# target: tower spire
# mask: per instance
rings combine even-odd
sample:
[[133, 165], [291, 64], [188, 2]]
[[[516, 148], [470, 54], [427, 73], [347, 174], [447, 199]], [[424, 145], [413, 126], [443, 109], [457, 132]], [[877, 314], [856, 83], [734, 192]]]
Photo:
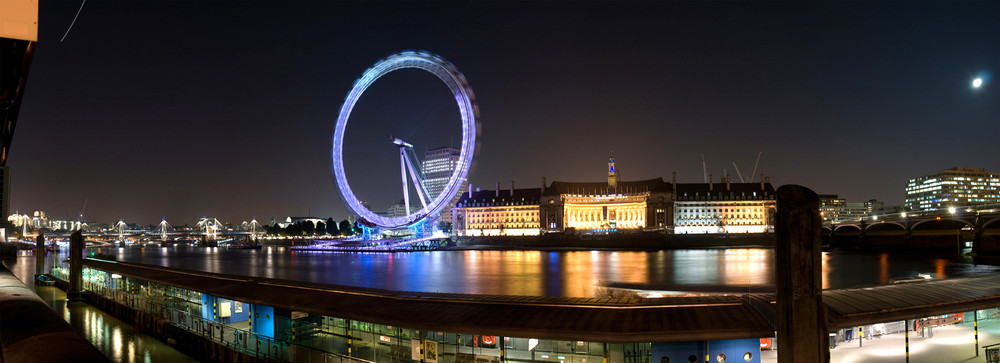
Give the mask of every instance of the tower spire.
[[615, 163], [612, 149], [610, 158], [608, 164], [608, 183], [609, 189], [617, 189], [618, 173], [615, 167]]

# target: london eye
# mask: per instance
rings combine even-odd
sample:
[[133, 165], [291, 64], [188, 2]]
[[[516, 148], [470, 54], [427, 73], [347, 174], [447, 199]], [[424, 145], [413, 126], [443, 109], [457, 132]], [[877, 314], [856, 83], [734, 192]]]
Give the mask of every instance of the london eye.
[[[476, 140], [478, 132], [478, 110], [474, 95], [465, 77], [454, 65], [437, 55], [424, 51], [403, 51], [389, 56], [377, 62], [357, 79], [341, 106], [332, 139], [332, 167], [339, 192], [349, 209], [358, 215], [362, 223], [385, 229], [406, 228], [422, 223], [428, 218], [435, 218], [452, 202], [467, 179], [476, 149]], [[403, 200], [405, 204], [405, 215], [392, 217], [377, 214], [365, 207], [352, 190], [345, 174], [343, 145], [346, 127], [355, 105], [364, 92], [379, 78], [391, 72], [407, 68], [421, 69], [434, 75], [447, 86], [457, 103], [461, 120], [461, 144], [458, 160], [448, 182], [438, 195], [429, 195], [414, 164], [419, 164], [413, 151], [413, 145], [401, 139], [390, 136], [390, 141], [399, 148]], [[408, 183], [412, 183], [417, 195], [414, 204], [419, 200], [420, 208], [415, 211], [411, 209]]]

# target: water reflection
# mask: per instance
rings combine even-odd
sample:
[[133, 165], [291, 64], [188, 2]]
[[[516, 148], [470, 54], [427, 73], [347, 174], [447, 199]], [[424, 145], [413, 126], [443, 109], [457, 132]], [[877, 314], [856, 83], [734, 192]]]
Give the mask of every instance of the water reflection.
[[[653, 286], [709, 285], [744, 288], [774, 283], [774, 252], [769, 249], [674, 250], [668, 251], [436, 251], [401, 253], [304, 252], [274, 247], [260, 250], [235, 250], [179, 246], [168, 248], [128, 248], [115, 250], [120, 261], [155, 264], [175, 268], [395, 290], [454, 293], [585, 297], [597, 295], [595, 287], [610, 283], [647, 284]], [[838, 288], [865, 285], [885, 284], [922, 273], [941, 278], [971, 276], [999, 271], [995, 266], [976, 265], [967, 257], [943, 258], [929, 255], [848, 251], [835, 251], [822, 254], [822, 284], [824, 288]]]

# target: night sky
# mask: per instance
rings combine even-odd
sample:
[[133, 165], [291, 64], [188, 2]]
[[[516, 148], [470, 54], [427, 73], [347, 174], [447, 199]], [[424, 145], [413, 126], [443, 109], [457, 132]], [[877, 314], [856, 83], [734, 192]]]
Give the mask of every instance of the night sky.
[[[357, 77], [380, 58], [405, 49], [426, 49], [456, 64], [475, 92], [481, 115], [481, 147], [471, 179], [474, 186], [539, 187], [541, 180], [604, 181], [607, 157], [613, 151], [623, 181], [669, 176], [675, 170], [680, 182], [702, 182], [702, 153], [717, 181], [725, 169], [737, 179], [733, 161], [748, 179], [758, 152], [762, 152], [758, 172], [767, 174], [775, 185], [799, 184], [857, 202], [874, 198], [901, 205], [906, 179], [957, 165], [1000, 172], [1000, 85], [993, 81], [976, 90], [969, 85], [980, 72], [1000, 73], [1000, 2], [674, 3], [469, 3], [101, 1], [88, 0], [64, 42], [60, 42], [80, 5], [78, 1], [43, 1], [40, 6], [39, 40], [8, 163], [12, 176], [10, 212], [43, 210], [55, 219], [74, 219], [87, 202], [83, 217], [90, 221], [156, 223], [164, 216], [174, 225], [192, 224], [205, 215], [236, 224], [255, 216], [264, 223], [290, 216], [348, 217], [331, 174], [331, 136], [341, 103]], [[445, 86], [428, 73], [407, 69], [386, 75], [363, 95], [347, 128], [347, 170], [352, 186], [376, 211], [401, 198], [398, 152], [387, 140], [390, 133], [414, 144], [418, 153], [461, 140], [457, 109]]]

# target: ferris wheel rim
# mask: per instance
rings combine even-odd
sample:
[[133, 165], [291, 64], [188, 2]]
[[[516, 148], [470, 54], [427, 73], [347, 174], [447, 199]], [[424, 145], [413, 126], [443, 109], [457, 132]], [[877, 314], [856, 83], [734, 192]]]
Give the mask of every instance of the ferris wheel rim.
[[[332, 139], [333, 146], [331, 150], [332, 168], [340, 195], [346, 203], [349, 209], [372, 224], [385, 228], [396, 228], [412, 226], [428, 216], [439, 214], [455, 197], [467, 179], [476, 149], [476, 138], [479, 132], [478, 113], [475, 97], [464, 76], [454, 65], [438, 55], [424, 51], [404, 51], [392, 54], [380, 60], [370, 67], [355, 81], [341, 106]], [[406, 211], [406, 215], [397, 217], [387, 217], [376, 214], [362, 205], [350, 187], [343, 164], [343, 139], [347, 124], [354, 106], [367, 88], [380, 78], [394, 71], [409, 68], [421, 69], [433, 74], [447, 86], [457, 101], [462, 124], [462, 140], [458, 162], [444, 189], [427, 204], [415, 212]]]

